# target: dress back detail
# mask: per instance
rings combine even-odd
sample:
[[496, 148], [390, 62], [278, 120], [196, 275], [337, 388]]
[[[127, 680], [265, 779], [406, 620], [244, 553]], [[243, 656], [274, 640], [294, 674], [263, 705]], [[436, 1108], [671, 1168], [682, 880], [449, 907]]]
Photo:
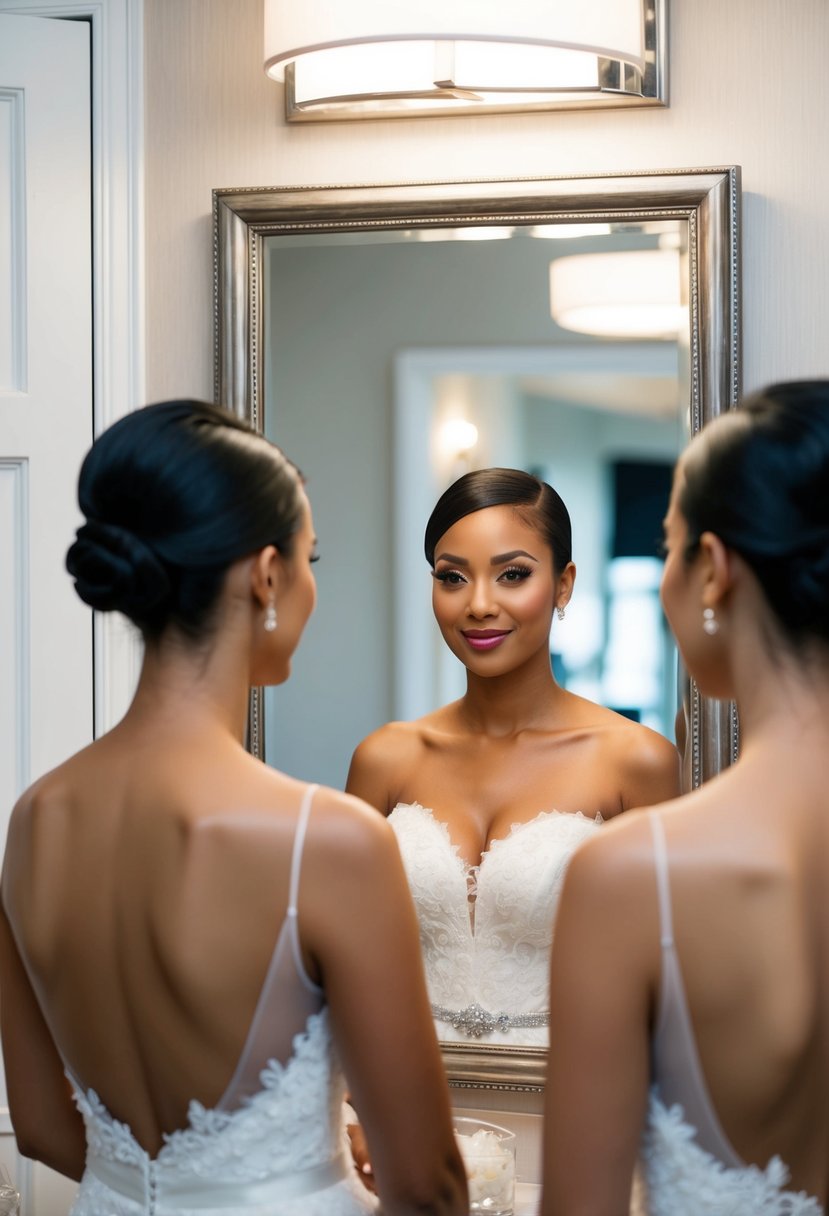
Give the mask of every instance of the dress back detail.
[[744, 1163], [726, 1137], [709, 1095], [696, 1044], [673, 932], [668, 857], [663, 823], [657, 811], [648, 813], [652, 833], [659, 905], [661, 960], [661, 979], [657, 1022], [651, 1046], [651, 1086], [632, 1212], [639, 1216], [758, 1216], [821, 1216], [823, 1209], [814, 1197], [785, 1190], [790, 1172], [777, 1155], [764, 1168]]
[[187, 1126], [165, 1135], [163, 1146], [153, 1159], [136, 1141], [129, 1127], [112, 1116], [95, 1093], [69, 1074], [86, 1128], [88, 1165], [70, 1216], [193, 1216], [208, 1210], [216, 1216], [359, 1216], [376, 1210], [376, 1201], [361, 1184], [351, 1168], [343, 1115], [345, 1084], [332, 1039], [324, 994], [306, 975], [299, 944], [297, 905], [305, 833], [316, 785], [307, 788], [298, 818], [293, 845], [288, 907], [236, 1069], [219, 1103], [211, 1110], [194, 1100], [189, 1104]]

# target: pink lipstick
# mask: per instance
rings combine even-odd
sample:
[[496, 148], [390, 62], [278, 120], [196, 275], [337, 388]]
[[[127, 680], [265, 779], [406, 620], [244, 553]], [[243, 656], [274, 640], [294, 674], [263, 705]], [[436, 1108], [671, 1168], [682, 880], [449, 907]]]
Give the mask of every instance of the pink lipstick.
[[475, 630], [461, 631], [466, 641], [475, 651], [489, 651], [501, 644], [509, 636], [510, 630]]

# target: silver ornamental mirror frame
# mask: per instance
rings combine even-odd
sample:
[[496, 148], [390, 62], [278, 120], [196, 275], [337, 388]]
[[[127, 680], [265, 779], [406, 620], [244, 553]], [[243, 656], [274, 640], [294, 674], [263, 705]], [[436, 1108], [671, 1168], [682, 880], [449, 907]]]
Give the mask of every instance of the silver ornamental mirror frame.
[[[264, 368], [263, 275], [266, 239], [272, 235], [405, 229], [411, 227], [605, 222], [618, 223], [676, 219], [688, 221], [688, 293], [690, 320], [690, 433], [694, 434], [708, 421], [737, 404], [740, 388], [739, 240], [740, 169], [734, 166], [572, 177], [345, 186], [218, 189], [213, 192], [214, 275], [214, 399], [262, 430], [264, 414]], [[482, 1046], [473, 1044], [442, 1044], [450, 1085], [535, 1093], [543, 1088], [544, 1049]], [[688, 695], [687, 780], [695, 787], [737, 759], [739, 730], [735, 706], [703, 697], [692, 680]], [[251, 752], [264, 758], [264, 690], [251, 691], [248, 742]]]

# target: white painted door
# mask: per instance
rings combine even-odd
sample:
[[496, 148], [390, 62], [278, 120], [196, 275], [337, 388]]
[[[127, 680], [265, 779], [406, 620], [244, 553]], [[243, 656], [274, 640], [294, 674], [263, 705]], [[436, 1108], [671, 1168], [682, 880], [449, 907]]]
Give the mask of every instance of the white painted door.
[[[5, 837], [9, 812], [21, 789], [91, 739], [93, 730], [92, 615], [77, 599], [63, 561], [79, 518], [75, 501], [76, 473], [92, 438], [92, 313], [89, 26], [82, 22], [0, 15], [0, 836]], [[55, 1216], [67, 1210], [72, 1190], [46, 1171], [15, 1158], [4, 1085], [0, 1090], [0, 1152], [17, 1176], [25, 1216]]]

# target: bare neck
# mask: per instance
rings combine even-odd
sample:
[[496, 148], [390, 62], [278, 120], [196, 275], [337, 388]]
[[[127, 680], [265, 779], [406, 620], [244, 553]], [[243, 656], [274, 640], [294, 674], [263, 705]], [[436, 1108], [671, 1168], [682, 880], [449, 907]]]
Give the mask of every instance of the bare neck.
[[500, 676], [483, 677], [467, 671], [467, 691], [459, 703], [459, 711], [464, 722], [474, 731], [494, 736], [505, 736], [550, 722], [551, 716], [555, 716], [567, 695], [556, 682], [552, 672], [548, 652], [542, 650], [520, 667]]
[[758, 631], [747, 630], [740, 634], [732, 652], [732, 678], [740, 719], [742, 753], [758, 755], [772, 746], [772, 754], [779, 759], [781, 746], [819, 748], [823, 756], [829, 748], [829, 654], [817, 648], [801, 653], [794, 652], [782, 641], [764, 636]]
[[221, 640], [196, 647], [179, 636], [169, 634], [147, 646], [137, 689], [123, 725], [135, 729], [150, 729], [180, 738], [184, 734], [208, 735], [217, 731], [243, 743], [246, 729], [249, 693], [247, 650], [242, 636], [225, 633]]

